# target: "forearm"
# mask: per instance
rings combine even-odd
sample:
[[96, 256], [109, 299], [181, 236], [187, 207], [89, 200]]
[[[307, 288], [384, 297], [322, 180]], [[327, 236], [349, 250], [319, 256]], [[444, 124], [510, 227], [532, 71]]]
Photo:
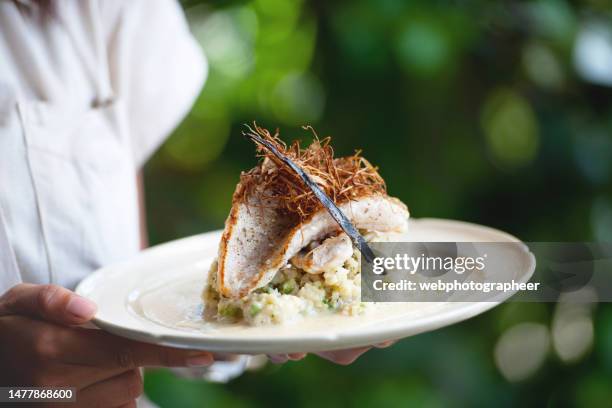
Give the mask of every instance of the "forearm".
[[137, 174], [136, 178], [138, 197], [139, 219], [140, 241], [140, 246], [142, 250], [148, 247], [148, 232], [146, 218], [145, 191], [143, 170], [140, 170]]

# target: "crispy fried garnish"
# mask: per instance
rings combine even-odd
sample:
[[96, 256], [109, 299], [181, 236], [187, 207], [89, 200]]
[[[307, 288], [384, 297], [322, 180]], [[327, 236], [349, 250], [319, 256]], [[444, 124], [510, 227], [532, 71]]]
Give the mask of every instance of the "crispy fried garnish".
[[[377, 168], [372, 165], [357, 150], [353, 156], [335, 158], [329, 137], [320, 140], [312, 127], [307, 126], [303, 129], [313, 131], [314, 141], [306, 148], [301, 147], [298, 140], [288, 146], [280, 139], [278, 129], [273, 136], [268, 130], [254, 124], [254, 129], [248, 126], [248, 133], [256, 134], [271, 143], [278, 150], [306, 172], [336, 204], [370, 194], [381, 193], [386, 194], [385, 182], [378, 173]], [[247, 172], [242, 173], [240, 179], [240, 187], [236, 192], [234, 199], [246, 198], [257, 192], [270, 199], [265, 201], [277, 203], [278, 210], [290, 215], [296, 215], [302, 220], [324, 207], [296, 173], [273, 154], [257, 144], [257, 155], [262, 159], [256, 167]]]

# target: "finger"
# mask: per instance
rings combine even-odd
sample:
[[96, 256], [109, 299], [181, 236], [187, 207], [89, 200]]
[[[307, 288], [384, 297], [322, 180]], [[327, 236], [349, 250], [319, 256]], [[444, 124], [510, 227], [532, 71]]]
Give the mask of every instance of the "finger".
[[77, 405], [87, 407], [116, 407], [131, 403], [143, 393], [143, 381], [139, 370], [131, 370], [111, 378], [94, 384], [84, 389], [77, 393]]
[[97, 309], [95, 303], [74, 293], [67, 289], [57, 285], [46, 285], [20, 284], [13, 287], [0, 298], [0, 316], [11, 315], [24, 315], [65, 325], [73, 325], [85, 323], [93, 318]]
[[289, 353], [288, 355], [288, 359], [292, 361], [297, 361], [301, 360], [306, 357], [307, 353]]
[[[81, 354], [86, 355], [96, 351], [98, 344], [89, 342], [83, 336], [85, 330], [75, 327], [68, 327], [23, 316], [5, 316], [0, 319], [3, 323], [0, 328], [0, 332], [9, 331], [13, 338], [10, 349], [4, 350], [0, 345], [0, 354], [8, 355], [13, 354], [19, 356], [19, 360], [23, 367], [22, 373], [14, 373], [19, 376], [33, 371], [35, 385], [56, 386], [71, 386], [79, 390], [104, 379], [110, 378], [128, 370], [108, 369], [101, 365], [95, 366], [79, 363], [78, 358]], [[34, 370], [30, 370], [34, 367], [38, 368]]]
[[344, 350], [321, 352], [315, 353], [322, 358], [340, 365], [348, 365], [352, 363], [360, 356], [369, 350], [372, 347], [364, 347]]
[[395, 344], [396, 342], [396, 340], [390, 340], [388, 341], [382, 342], [374, 345], [374, 347], [381, 349], [387, 348]]
[[288, 354], [269, 354], [271, 355], [267, 355], [268, 359], [274, 364], [283, 364], [287, 362], [289, 358]]
[[215, 362], [219, 362], [221, 361], [226, 362], [230, 362], [237, 361], [242, 357], [238, 354], [218, 353], [213, 353], [213, 357]]
[[117, 408], [137, 408], [137, 404], [135, 400], [125, 404], [124, 404]]
[[142, 367], [201, 367], [210, 365], [215, 361], [211, 352], [179, 349], [149, 344], [121, 338], [99, 330], [82, 329], [72, 328], [62, 332], [58, 341], [58, 359], [65, 363], [82, 365], [113, 370], [124, 370]]

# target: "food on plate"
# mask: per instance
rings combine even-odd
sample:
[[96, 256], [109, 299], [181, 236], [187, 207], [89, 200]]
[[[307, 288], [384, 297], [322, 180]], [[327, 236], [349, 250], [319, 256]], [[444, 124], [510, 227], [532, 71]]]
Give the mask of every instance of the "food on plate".
[[406, 205], [396, 198], [387, 195], [385, 183], [375, 167], [357, 152], [351, 156], [335, 158], [329, 137], [321, 140], [315, 134], [314, 141], [305, 149], [297, 141], [288, 146], [275, 134], [255, 125], [254, 129], [248, 128], [252, 139], [266, 141], [257, 145], [257, 152], [261, 160], [257, 166], [242, 174], [233, 196], [232, 205], [219, 246], [218, 257], [212, 264], [203, 293], [204, 315], [207, 319], [230, 322], [244, 322], [250, 325], [282, 324], [298, 321], [305, 316], [334, 313], [346, 315], [356, 315], [366, 312], [366, 306], [360, 302], [360, 252], [354, 244], [354, 237], [347, 234], [312, 189], [287, 163], [265, 146], [269, 146], [306, 173], [368, 242], [388, 241], [407, 230], [409, 213]]

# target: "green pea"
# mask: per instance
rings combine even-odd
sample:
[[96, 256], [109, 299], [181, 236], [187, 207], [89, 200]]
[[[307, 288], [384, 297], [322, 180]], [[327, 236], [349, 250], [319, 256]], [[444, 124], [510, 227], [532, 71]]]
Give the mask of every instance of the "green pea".
[[254, 303], [250, 305], [249, 312], [249, 313], [251, 317], [254, 317], [261, 312], [262, 308], [259, 304]]
[[284, 294], [291, 294], [295, 289], [295, 282], [293, 279], [283, 283], [281, 287], [281, 292]]
[[239, 307], [232, 305], [228, 305], [224, 306], [219, 309], [219, 314], [224, 317], [230, 317], [234, 318], [242, 316], [241, 315], [241, 310]]

